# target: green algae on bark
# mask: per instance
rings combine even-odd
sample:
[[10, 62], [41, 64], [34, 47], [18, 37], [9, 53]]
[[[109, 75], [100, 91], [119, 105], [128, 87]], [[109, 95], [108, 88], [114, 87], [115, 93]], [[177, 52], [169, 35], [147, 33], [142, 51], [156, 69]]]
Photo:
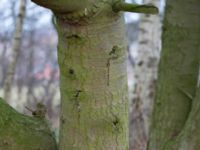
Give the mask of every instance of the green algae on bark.
[[[177, 145], [177, 141], [183, 132], [191, 132], [189, 130], [185, 131], [185, 127], [195, 121], [188, 122], [190, 115], [194, 108], [194, 100], [191, 100], [191, 96], [195, 98], [199, 73], [200, 47], [200, 14], [200, 10], [199, 8], [200, 4], [200, 0], [175, 0], [167, 0], [166, 7], [166, 13], [164, 21], [163, 34], [163, 46], [160, 63], [158, 77], [157, 91], [153, 114], [149, 145], [149, 150], [174, 150], [185, 150], [178, 146], [179, 147], [174, 148], [173, 145]], [[185, 147], [189, 147], [192, 142], [181, 139], [184, 143]], [[190, 150], [199, 150], [197, 149], [193, 149], [191, 144]], [[200, 137], [200, 133], [195, 136]], [[196, 130], [200, 130], [197, 127]]]
[[4, 100], [0, 98], [0, 150], [57, 150], [57, 148], [55, 140], [45, 120], [39, 118], [26, 116], [22, 114], [19, 113], [7, 104]]

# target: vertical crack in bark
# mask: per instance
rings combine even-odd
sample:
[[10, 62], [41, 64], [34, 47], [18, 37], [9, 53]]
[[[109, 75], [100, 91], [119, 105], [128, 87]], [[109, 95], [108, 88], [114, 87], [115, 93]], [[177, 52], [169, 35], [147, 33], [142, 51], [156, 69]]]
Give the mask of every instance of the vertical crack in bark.
[[111, 106], [110, 107], [109, 111], [110, 109], [111, 119], [111, 123], [113, 128], [113, 132], [115, 132], [114, 136], [115, 135], [116, 150], [118, 150], [119, 145], [118, 136], [119, 138], [120, 126], [120, 120], [118, 115], [114, 113], [116, 112], [113, 110], [113, 107], [115, 107], [113, 103], [112, 105], [112, 102], [114, 99], [113, 93], [110, 92], [111, 98], [111, 103], [107, 105]]
[[80, 125], [80, 114], [81, 108], [79, 98], [81, 92], [84, 92], [81, 90], [76, 90], [74, 97], [75, 99], [75, 105], [78, 112], [78, 121]]
[[119, 146], [118, 138], [118, 134], [116, 133], [120, 132], [119, 129], [120, 122], [118, 117], [114, 114], [113, 114], [115, 118], [112, 123], [115, 131], [116, 132], [115, 136], [116, 134], [115, 138], [116, 144], [117, 145], [116, 150], [118, 150], [118, 144]]
[[109, 53], [109, 58], [107, 60], [107, 65], [106, 63], [107, 69], [107, 86], [111, 85], [110, 84], [110, 72], [111, 60], [115, 60], [119, 58], [119, 56], [120, 48], [116, 45], [115, 44], [112, 48], [112, 49]]
[[109, 86], [110, 82], [109, 84], [110, 80], [110, 60], [112, 59], [108, 58], [106, 66], [107, 66], [107, 86]]

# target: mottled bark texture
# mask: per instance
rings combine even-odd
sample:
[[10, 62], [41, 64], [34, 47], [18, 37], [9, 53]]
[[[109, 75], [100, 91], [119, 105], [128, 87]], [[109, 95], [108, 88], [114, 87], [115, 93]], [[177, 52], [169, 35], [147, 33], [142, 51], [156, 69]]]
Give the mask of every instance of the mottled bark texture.
[[[58, 49], [58, 58], [60, 69], [61, 109], [61, 117], [60, 122], [61, 126], [60, 131], [60, 137], [59, 150], [128, 150], [128, 110], [127, 87], [126, 54], [126, 49], [124, 37], [124, 26], [123, 15], [112, 11], [112, 0], [84, 0], [83, 3], [79, 0], [69, 1], [65, 0], [61, 1], [47, 1], [49, 2], [33, 0], [36, 2], [51, 9], [52, 9], [56, 17], [58, 36], [59, 36]], [[81, 6], [76, 6], [76, 8], [70, 7], [74, 3]]]
[[161, 60], [159, 68], [159, 73], [156, 98], [152, 123], [149, 145], [149, 150], [199, 150], [200, 144], [200, 134], [199, 130], [200, 122], [199, 115], [200, 117], [200, 101], [199, 94], [198, 75], [199, 71], [200, 51], [200, 8], [199, 10], [200, 0], [167, 0], [166, 7], [166, 15], [164, 20], [163, 35], [163, 50], [161, 56]]
[[26, 12], [26, 0], [20, 0], [19, 14], [18, 15], [16, 21], [16, 26], [14, 35], [12, 51], [11, 60], [8, 66], [8, 69], [5, 81], [4, 90], [4, 98], [8, 101], [10, 101], [11, 96], [11, 92], [14, 79], [14, 78], [16, 67], [17, 62], [20, 51], [22, 39], [22, 35], [24, 20]]
[[[135, 65], [133, 69], [134, 81], [134, 88], [132, 102], [132, 111], [130, 117], [130, 150], [146, 150], [149, 134], [148, 136], [149, 131], [149, 127], [151, 112], [152, 114], [153, 101], [155, 97], [155, 86], [157, 78], [157, 72], [158, 64], [160, 56], [161, 42], [161, 17], [158, 15], [141, 14], [140, 19], [139, 28], [138, 41], [137, 56], [135, 59]], [[159, 0], [144, 0], [143, 2], [147, 4], [150, 3], [155, 5], [159, 7]], [[136, 51], [133, 48], [132, 51]]]
[[30, 117], [20, 114], [8, 105], [5, 101], [0, 98], [0, 150], [56, 150], [56, 144], [52, 134], [47, 125], [47, 121], [46, 123], [44, 119], [34, 117]]
[[59, 47], [58, 54], [61, 76], [61, 97], [62, 101], [61, 112], [60, 150], [64, 150], [68, 149], [73, 150], [106, 150], [108, 149], [113, 150], [117, 149], [126, 150], [128, 149], [128, 114], [127, 85], [126, 62], [126, 57], [124, 41], [124, 26], [122, 18], [117, 14], [103, 10], [99, 15], [98, 20], [93, 20], [92, 23], [85, 26], [79, 25], [78, 27], [70, 24], [58, 14], [58, 18]]

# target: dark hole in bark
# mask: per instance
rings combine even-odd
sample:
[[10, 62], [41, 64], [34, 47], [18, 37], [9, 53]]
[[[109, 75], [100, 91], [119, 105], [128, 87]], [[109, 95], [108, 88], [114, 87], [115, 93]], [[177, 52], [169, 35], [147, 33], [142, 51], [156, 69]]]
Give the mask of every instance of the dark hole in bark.
[[78, 98], [80, 94], [82, 91], [83, 90], [76, 90], [76, 92], [74, 96], [74, 97]]
[[110, 55], [115, 54], [116, 50], [118, 47], [119, 46], [114, 45], [112, 49], [109, 54]]
[[142, 61], [141, 60], [138, 64], [138, 66], [142, 66], [144, 62]]
[[120, 121], [119, 118], [116, 117], [115, 120], [112, 121], [114, 131], [118, 133], [119, 131], [120, 133], [120, 127], [121, 129], [120, 125]]
[[69, 70], [69, 74], [72, 75], [74, 75], [74, 71], [71, 67]]
[[119, 124], [119, 120], [117, 119], [116, 118], [113, 122], [113, 125], [116, 126]]

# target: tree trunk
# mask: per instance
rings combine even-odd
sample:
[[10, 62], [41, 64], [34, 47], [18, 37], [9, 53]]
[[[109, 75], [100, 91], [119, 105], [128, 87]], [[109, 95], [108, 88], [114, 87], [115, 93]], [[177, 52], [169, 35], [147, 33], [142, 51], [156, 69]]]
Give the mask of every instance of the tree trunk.
[[[82, 8], [71, 13], [66, 12], [76, 6], [69, 7], [70, 4], [66, 1], [66, 8], [62, 8], [61, 3], [57, 3], [55, 9], [54, 6], [56, 5], [48, 6], [51, 2], [45, 5], [42, 1], [37, 4], [43, 4], [43, 5], [52, 9], [57, 19], [57, 27], [59, 39], [58, 48], [58, 57], [60, 69], [61, 104], [61, 125], [59, 146], [60, 150], [123, 150], [128, 150], [128, 113], [127, 84], [126, 61], [126, 49], [124, 37], [124, 27], [123, 14], [112, 12], [112, 6], [109, 2], [97, 1], [94, 4], [85, 0], [83, 10]], [[78, 4], [78, 1], [70, 2], [71, 3]]]
[[154, 112], [152, 120], [151, 134], [150, 135], [149, 150], [198, 150], [200, 146], [199, 142], [200, 138], [199, 126], [200, 124], [199, 118], [200, 114], [200, 105], [198, 77], [200, 56], [200, 18], [200, 0], [167, 0], [166, 9], [166, 13], [163, 30], [163, 48], [159, 70], [159, 77], [158, 81], [156, 99], [154, 107]]
[[[61, 76], [61, 97], [62, 101], [61, 110], [61, 121], [60, 150], [64, 150], [68, 149], [73, 150], [108, 150], [106, 149], [114, 150], [119, 149], [128, 150], [128, 114], [127, 85], [126, 62], [126, 58], [124, 42], [124, 25], [121, 17], [111, 12], [104, 11], [105, 14], [100, 13], [91, 24], [79, 26], [70, 25], [62, 19], [62, 16], [58, 15], [59, 35], [59, 49], [58, 53]], [[110, 17], [107, 16], [109, 13]]]
[[11, 60], [8, 67], [7, 75], [5, 80], [4, 91], [4, 98], [8, 101], [12, 100], [11, 99], [12, 85], [14, 81], [14, 76], [16, 68], [16, 66], [19, 54], [20, 53], [22, 33], [23, 26], [26, 10], [26, 0], [20, 0], [20, 4], [19, 13], [17, 17], [16, 23], [16, 27], [14, 37], [13, 45], [12, 49], [13, 49], [11, 57]]
[[[139, 44], [137, 50], [137, 56], [135, 60], [135, 65], [133, 69], [134, 79], [134, 88], [132, 102], [132, 107], [133, 107], [130, 118], [130, 150], [146, 150], [147, 143], [148, 139], [149, 128], [150, 118], [152, 111], [153, 103], [155, 92], [155, 86], [157, 78], [157, 70], [159, 58], [160, 56], [161, 42], [160, 38], [161, 34], [161, 25], [160, 16], [156, 15], [142, 14], [139, 25], [139, 29], [138, 42]], [[144, 0], [144, 3], [148, 4], [149, 3], [153, 4], [159, 7], [159, 0]]]
[[124, 42], [124, 32], [122, 19], [117, 15], [110, 12], [111, 18], [103, 17], [102, 13], [98, 21], [86, 26], [76, 26], [67, 24], [64, 20], [58, 18], [59, 32], [59, 38], [60, 36], [58, 53], [61, 76], [61, 97], [62, 101], [61, 110], [61, 122], [60, 149], [64, 150], [68, 149], [73, 150], [86, 150], [90, 149], [101, 150], [128, 150], [128, 112], [127, 85], [126, 62], [126, 58]]

